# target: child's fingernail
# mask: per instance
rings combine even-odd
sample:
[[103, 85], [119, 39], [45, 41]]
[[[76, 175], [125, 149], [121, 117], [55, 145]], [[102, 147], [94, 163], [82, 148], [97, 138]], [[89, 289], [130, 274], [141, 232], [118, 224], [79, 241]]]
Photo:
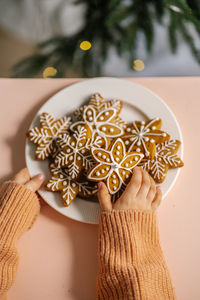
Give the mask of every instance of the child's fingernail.
[[39, 179], [40, 180], [44, 180], [44, 175], [41, 173], [37, 175]]
[[103, 185], [102, 186], [102, 182], [99, 182], [98, 185], [98, 189], [101, 190]]

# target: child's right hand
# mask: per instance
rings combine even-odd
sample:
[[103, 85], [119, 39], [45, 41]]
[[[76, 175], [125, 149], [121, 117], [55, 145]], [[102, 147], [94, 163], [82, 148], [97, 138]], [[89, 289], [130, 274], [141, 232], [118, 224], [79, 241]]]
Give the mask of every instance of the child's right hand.
[[100, 182], [98, 185], [99, 190], [98, 193], [98, 197], [102, 210], [106, 211], [109, 210], [155, 210], [159, 205], [161, 201], [162, 197], [162, 193], [160, 187], [156, 187], [155, 183], [153, 179], [146, 171], [139, 167], [134, 168], [132, 177], [130, 181], [125, 190], [119, 199], [114, 203], [111, 202], [111, 197], [105, 184], [106, 183]]

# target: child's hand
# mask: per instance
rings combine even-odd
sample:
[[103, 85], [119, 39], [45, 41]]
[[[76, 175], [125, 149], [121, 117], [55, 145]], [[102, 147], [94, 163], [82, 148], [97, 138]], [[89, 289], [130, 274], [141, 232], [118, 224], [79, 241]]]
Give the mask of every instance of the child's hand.
[[125, 190], [119, 199], [114, 203], [111, 202], [111, 197], [105, 184], [101, 181], [98, 185], [99, 190], [98, 193], [98, 197], [102, 210], [106, 211], [107, 210], [131, 210], [129, 209], [138, 210], [155, 210], [159, 205], [161, 201], [162, 197], [162, 193], [160, 188], [156, 186], [154, 181], [150, 175], [146, 171], [139, 167], [134, 168], [132, 177], [130, 181]]
[[42, 174], [35, 175], [33, 178], [30, 178], [30, 176], [29, 172], [27, 168], [23, 168], [25, 169], [20, 170], [13, 178], [12, 180], [18, 183], [23, 185], [32, 191], [35, 192], [39, 189], [42, 184], [44, 180], [44, 175]]

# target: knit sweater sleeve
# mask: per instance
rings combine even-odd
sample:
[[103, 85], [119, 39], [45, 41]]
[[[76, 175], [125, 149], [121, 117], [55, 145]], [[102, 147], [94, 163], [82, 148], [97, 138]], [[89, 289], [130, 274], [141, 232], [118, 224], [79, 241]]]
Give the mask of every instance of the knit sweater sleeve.
[[23, 233], [29, 229], [33, 224], [39, 212], [39, 202], [36, 194], [22, 185], [17, 183], [13, 181], [8, 181], [3, 184], [0, 188], [0, 299], [10, 287], [14, 281], [17, 269], [19, 259], [16, 247], [16, 243]]
[[97, 299], [144, 300], [174, 300], [176, 298], [170, 275], [165, 262], [159, 240], [157, 221], [155, 212], [147, 211], [133, 211], [135, 210], [122, 211], [112, 210], [114, 211], [104, 212], [100, 215], [99, 230], [99, 242], [98, 249], [99, 269], [97, 279]]

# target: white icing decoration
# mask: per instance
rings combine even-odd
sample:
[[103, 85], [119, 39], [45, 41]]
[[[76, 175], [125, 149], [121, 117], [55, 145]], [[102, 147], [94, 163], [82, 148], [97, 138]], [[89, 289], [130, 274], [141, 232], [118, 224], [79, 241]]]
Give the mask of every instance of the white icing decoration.
[[101, 152], [98, 152], [97, 154], [100, 158], [101, 156]]
[[[55, 159], [56, 164], [60, 167], [67, 167], [69, 174], [73, 179], [77, 178], [83, 168], [87, 170], [88, 170], [92, 167], [94, 163], [90, 154], [86, 154], [85, 147], [86, 140], [87, 136], [87, 132], [86, 128], [82, 126], [81, 126], [76, 130], [73, 135], [74, 136], [64, 135], [63, 136], [59, 142], [59, 144], [63, 150], [59, 152]], [[71, 152], [65, 151], [66, 147], [69, 147], [70, 151]], [[79, 145], [82, 144], [82, 146]]]
[[131, 160], [130, 163], [131, 164], [134, 162]]
[[110, 159], [108, 158], [105, 159], [107, 160], [105, 161], [110, 162]]
[[105, 172], [105, 170], [103, 169], [101, 169], [101, 173], [104, 174]]
[[100, 176], [100, 172], [96, 172], [96, 176]]
[[46, 159], [50, 155], [55, 153], [55, 150], [54, 141], [58, 141], [56, 140], [59, 139], [60, 134], [66, 134], [70, 124], [70, 118], [66, 117], [66, 116], [58, 120], [54, 120], [56, 119], [51, 115], [47, 113], [42, 113], [40, 116], [40, 120], [41, 126], [40, 128], [36, 127], [28, 131], [29, 140], [38, 145], [37, 149], [36, 150], [36, 155], [38, 159], [42, 160]]
[[71, 150], [68, 148], [66, 152], [69, 153], [70, 153]]
[[79, 143], [78, 146], [81, 147], [82, 145], [82, 143]]
[[166, 133], [162, 133], [162, 136], [165, 137], [168, 135]]
[[[125, 146], [123, 142], [120, 138], [119, 138], [114, 141], [113, 142], [110, 151], [106, 150], [102, 148], [100, 149], [102, 153], [106, 153], [102, 155], [109, 156], [109, 162], [102, 163], [102, 161], [99, 161], [96, 152], [99, 148], [94, 148], [92, 149], [92, 153], [95, 159], [98, 163], [97, 164], [88, 174], [88, 179], [91, 180], [95, 180], [97, 179], [94, 175], [96, 171], [100, 166], [104, 168], [108, 171], [104, 176], [100, 176], [97, 180], [101, 180], [106, 179], [108, 189], [110, 194], [113, 194], [114, 189], [113, 188], [110, 184], [111, 184], [110, 177], [114, 178], [113, 174], [114, 175], [118, 177], [116, 189], [116, 192], [121, 188], [122, 184], [125, 184], [123, 177], [121, 177], [121, 174], [126, 174], [126, 172], [131, 170], [134, 166], [130, 165], [125, 161], [133, 162], [134, 158], [137, 155], [134, 153], [127, 153], [126, 155]], [[116, 159], [115, 154], [116, 145], [120, 148], [122, 155], [122, 157], [117, 157]], [[138, 158], [138, 162], [134, 164], [136, 165], [140, 162], [141, 158], [139, 155], [140, 159], [140, 161]], [[120, 160], [118, 161], [117, 162], [117, 158]], [[105, 165], [110, 165], [108, 166]]]
[[145, 121], [142, 121], [141, 124], [144, 125], [145, 123]]
[[102, 127], [102, 131], [105, 132], [106, 131], [106, 127]]
[[109, 114], [108, 110], [107, 112], [106, 110], [105, 115], [108, 116]]
[[118, 161], [120, 160], [119, 157], [116, 157], [115, 160]]
[[142, 145], [144, 149], [145, 155], [148, 156], [150, 154], [147, 148], [146, 142], [150, 141], [149, 140], [148, 134], [152, 140], [152, 136], [155, 137], [155, 143], [156, 141], [156, 137], [164, 137], [163, 132], [155, 132], [150, 130], [156, 130], [156, 126], [154, 125], [157, 120], [157, 118], [155, 118], [147, 123], [143, 122], [141, 122], [138, 124], [135, 122], [133, 122], [133, 128], [132, 126], [130, 135], [127, 135], [123, 138], [125, 139], [125, 143], [128, 147], [128, 152], [132, 152], [135, 146], [135, 145], [140, 146]]
[[93, 117], [89, 117], [89, 121], [92, 121], [93, 119]]
[[104, 120], [104, 117], [102, 116], [101, 115], [99, 119], [102, 121]]
[[131, 130], [129, 127], [125, 130], [128, 132], [132, 131]]
[[72, 187], [76, 187], [76, 184], [74, 183], [72, 183]]
[[136, 152], [140, 152], [140, 148], [136, 148]]
[[113, 128], [109, 128], [109, 132], [114, 132], [114, 129]]
[[115, 190], [118, 188], [115, 186], [112, 188]]
[[178, 145], [176, 141], [172, 140], [164, 142], [158, 145], [156, 145], [155, 151], [155, 156], [153, 160], [143, 160], [141, 164], [144, 169], [151, 172], [152, 175], [155, 180], [162, 180], [166, 177], [165, 165], [169, 165], [171, 167], [178, 167], [180, 163], [180, 161], [177, 155], [172, 152], [176, 149], [177, 149]]
[[138, 157], [135, 157], [134, 160], [137, 161], [138, 161]]
[[115, 184], [116, 184], [116, 180], [112, 180], [112, 183]]
[[61, 179], [65, 177], [61, 174], [60, 177]]
[[118, 145], [117, 148], [119, 150], [122, 148]]
[[63, 181], [63, 184], [64, 186], [67, 185], [67, 181]]
[[92, 113], [89, 109], [87, 112], [88, 117], [89, 116], [93, 115], [92, 114]]
[[106, 155], [103, 155], [102, 158], [105, 159], [106, 159]]
[[115, 152], [116, 155], [120, 155], [120, 152], [118, 151]]
[[141, 142], [139, 140], [136, 145], [139, 146], [141, 145]]
[[156, 141], [154, 139], [150, 139], [150, 143], [154, 143]]
[[112, 174], [112, 178], [116, 178], [116, 175], [114, 174]]
[[130, 175], [126, 174], [126, 178], [129, 178], [129, 176]]

